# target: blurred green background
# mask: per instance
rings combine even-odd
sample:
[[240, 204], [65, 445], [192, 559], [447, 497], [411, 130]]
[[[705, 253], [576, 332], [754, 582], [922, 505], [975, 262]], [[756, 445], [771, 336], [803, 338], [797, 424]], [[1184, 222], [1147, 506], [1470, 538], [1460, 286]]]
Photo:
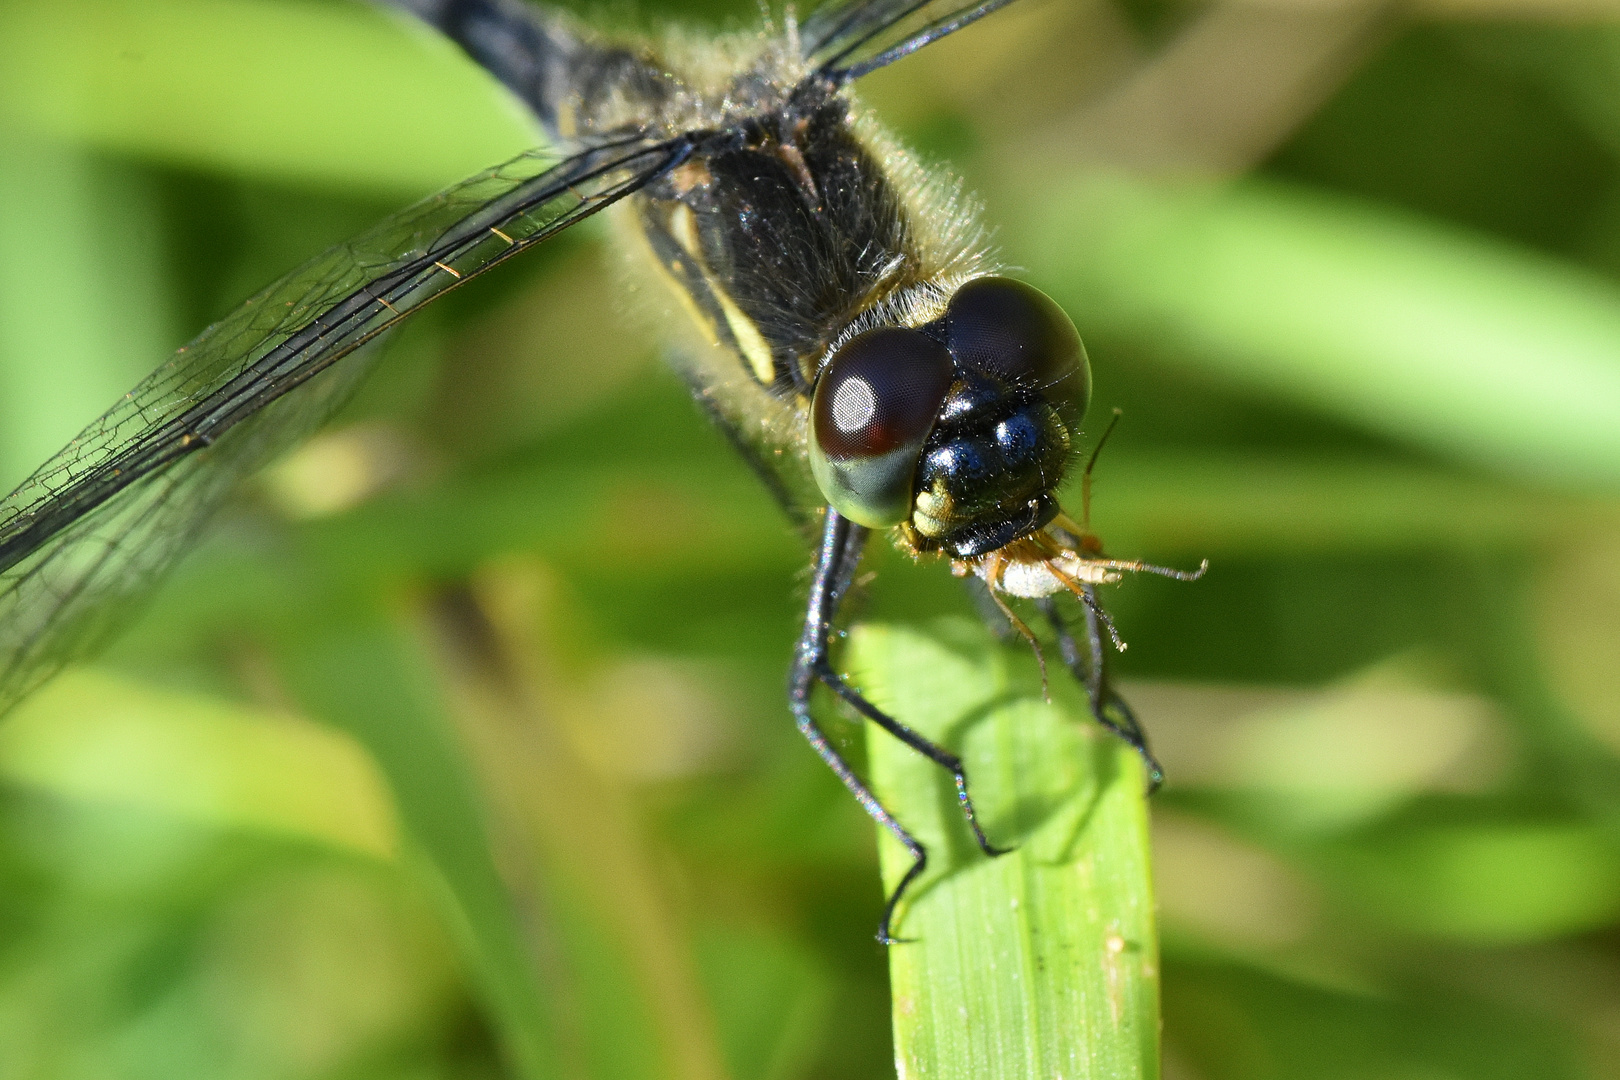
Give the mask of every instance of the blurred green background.
[[[1006, 258], [1069, 307], [1091, 347], [1099, 407], [1125, 416], [1098, 468], [1093, 520], [1115, 554], [1213, 567], [1196, 586], [1133, 578], [1106, 595], [1130, 647], [1117, 666], [1171, 777], [1153, 807], [1169, 1079], [1505, 1080], [1620, 1077], [1620, 9], [1591, 0], [1253, 0], [1213, 5], [1142, 0], [1025, 0], [1005, 13], [868, 79], [862, 96], [929, 160], [948, 162], [982, 197]], [[63, 677], [0, 723], [0, 1078], [877, 1077], [893, 1075], [884, 953], [870, 940], [881, 902], [871, 828], [792, 730], [781, 695], [808, 556], [766, 495], [657, 362], [656, 346], [594, 225], [492, 274], [414, 320], [328, 433], [254, 482], [108, 655]], [[183, 341], [289, 267], [420, 196], [524, 149], [538, 137], [518, 107], [444, 43], [359, 3], [322, 0], [0, 1], [0, 490], [6, 490]], [[877, 551], [866, 617], [914, 621], [968, 610], [949, 574]], [[747, 25], [747, 0], [652, 0], [591, 15], [599, 23]]]

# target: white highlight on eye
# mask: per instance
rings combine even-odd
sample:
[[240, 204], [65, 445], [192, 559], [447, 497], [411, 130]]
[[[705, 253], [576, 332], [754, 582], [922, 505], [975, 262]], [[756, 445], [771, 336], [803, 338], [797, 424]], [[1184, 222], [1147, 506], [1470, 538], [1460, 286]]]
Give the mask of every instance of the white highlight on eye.
[[832, 406], [832, 414], [835, 425], [840, 432], [850, 433], [859, 431], [870, 422], [876, 411], [875, 395], [869, 383], [863, 378], [855, 377], [843, 381], [835, 391]]

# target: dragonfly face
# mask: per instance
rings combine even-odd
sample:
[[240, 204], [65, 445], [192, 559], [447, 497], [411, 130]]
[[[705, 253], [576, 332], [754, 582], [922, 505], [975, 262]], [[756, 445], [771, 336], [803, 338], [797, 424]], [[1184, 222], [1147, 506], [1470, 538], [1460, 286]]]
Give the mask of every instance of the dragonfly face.
[[811, 408], [810, 457], [818, 485], [833, 509], [867, 527], [900, 526], [902, 539], [915, 551], [942, 550], [964, 559], [996, 550], [1048, 523], [1058, 512], [1053, 493], [1066, 474], [1075, 427], [1089, 397], [1089, 369], [1079, 337], [1064, 312], [1036, 289], [1011, 279], [988, 277], [971, 280], [955, 293], [941, 318], [917, 328], [887, 328], [863, 331], [835, 350], [819, 376]]
[[1106, 678], [1094, 585], [1141, 565], [1110, 561], [1054, 499], [1072, 460], [1091, 387], [1086, 354], [1070, 319], [1036, 288], [997, 274], [972, 215], [950, 185], [907, 156], [860, 114], [848, 93], [852, 81], [986, 15], [1012, 0], [830, 0], [755, 43], [741, 64], [718, 71], [711, 58], [599, 40], [561, 15], [515, 0], [386, 0], [438, 27], [523, 98], [559, 149], [531, 152], [423, 202], [283, 278], [187, 346], [0, 503], [0, 711], [106, 635], [121, 600], [140, 593], [171, 560], [236, 480], [311, 430], [364, 368], [356, 352], [428, 301], [611, 205], [626, 241], [692, 318], [674, 359], [691, 389], [796, 519], [822, 533], [808, 609], [790, 680], [790, 709], [812, 748], [916, 860], [887, 906], [878, 936], [886, 942], [896, 903], [927, 862], [925, 849], [885, 810], [822, 734], [809, 703], [819, 684], [950, 772], [981, 848], [999, 854], [978, 828], [961, 760], [872, 706], [831, 667], [829, 637], [870, 530], [885, 529], [912, 554], [939, 553], [997, 593], [1041, 599], [1068, 590], [1084, 601], [1089, 662], [1048, 601], [1042, 605], [1100, 720], [1149, 758], [1140, 728]]

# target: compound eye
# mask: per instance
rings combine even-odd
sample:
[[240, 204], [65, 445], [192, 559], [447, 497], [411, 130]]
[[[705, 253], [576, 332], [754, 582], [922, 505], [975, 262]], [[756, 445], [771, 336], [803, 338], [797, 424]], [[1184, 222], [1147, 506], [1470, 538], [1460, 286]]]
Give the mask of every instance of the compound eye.
[[818, 378], [811, 409], [810, 458], [817, 484], [833, 509], [858, 524], [882, 529], [910, 518], [913, 481], [924, 442], [934, 424], [955, 375], [951, 355], [944, 346], [916, 330], [890, 327], [862, 332], [840, 348]]
[[1078, 332], [1065, 312], [1050, 297], [1024, 282], [1004, 277], [984, 277], [968, 282], [953, 296], [946, 313], [946, 340], [952, 355], [965, 366], [994, 376], [1011, 385], [1039, 390], [1066, 420], [1077, 425], [1089, 402], [1091, 387], [1089, 363]]

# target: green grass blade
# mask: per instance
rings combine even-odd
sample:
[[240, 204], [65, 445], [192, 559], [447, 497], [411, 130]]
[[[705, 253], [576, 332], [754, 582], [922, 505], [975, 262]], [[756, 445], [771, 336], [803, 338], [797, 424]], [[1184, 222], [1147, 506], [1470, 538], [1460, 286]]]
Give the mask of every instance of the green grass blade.
[[171, 297], [157, 188], [137, 168], [98, 158], [82, 149], [0, 128], [0, 203], [10, 211], [0, 215], [0, 249], [18, 256], [0, 261], [0, 490], [9, 490], [103, 410], [172, 348]]
[[74, 668], [63, 673], [19, 706], [0, 727], [0, 780], [70, 800], [168, 817], [203, 826], [307, 842], [376, 859], [394, 860], [399, 850], [399, 822], [386, 783], [373, 761], [353, 739], [280, 711], [254, 707], [208, 694], [170, 690], [94, 668]]
[[[878, 705], [964, 756], [983, 823], [994, 843], [1018, 845], [1014, 853], [990, 861], [977, 850], [957, 808], [950, 777], [876, 728], [869, 737], [871, 775], [881, 798], [930, 850], [931, 866], [900, 915], [898, 935], [912, 940], [889, 950], [897, 1066], [900, 1077], [987, 1080], [1132, 1080], [1158, 1077], [1158, 956], [1150, 885], [1143, 775], [1134, 755], [1091, 722], [1075, 688], [1054, 678], [1049, 705], [1026, 650], [1000, 648], [982, 628], [953, 620], [926, 633], [910, 627], [868, 625], [853, 632], [847, 656], [856, 684]], [[886, 887], [892, 888], [910, 864], [905, 851], [884, 833], [880, 847]]]
[[1434, 221], [1302, 187], [1253, 179], [1225, 186], [1163, 185], [1078, 176], [1057, 198], [1006, 202], [1027, 216], [1012, 225], [1014, 255], [1088, 330], [1144, 342], [1234, 382], [1509, 475], [1611, 492], [1620, 487], [1620, 292], [1603, 276], [1517, 246]]
[[401, 14], [370, 4], [280, 3], [261, 0], [145, 0], [138, 4], [85, 0], [56, 4], [0, 2], [0, 124], [59, 141], [192, 167], [308, 185], [410, 197], [431, 191], [534, 146], [539, 136], [531, 120], [455, 47]]
[[379, 617], [311, 637], [282, 652], [281, 659], [296, 698], [312, 715], [351, 733], [372, 752], [391, 785], [405, 829], [444, 887], [474, 981], [482, 992], [512, 1073], [518, 1080], [541, 1080], [563, 1074], [553, 992], [538, 979], [525, 931], [494, 860], [485, 803], [431, 674], [431, 656], [409, 633]]

